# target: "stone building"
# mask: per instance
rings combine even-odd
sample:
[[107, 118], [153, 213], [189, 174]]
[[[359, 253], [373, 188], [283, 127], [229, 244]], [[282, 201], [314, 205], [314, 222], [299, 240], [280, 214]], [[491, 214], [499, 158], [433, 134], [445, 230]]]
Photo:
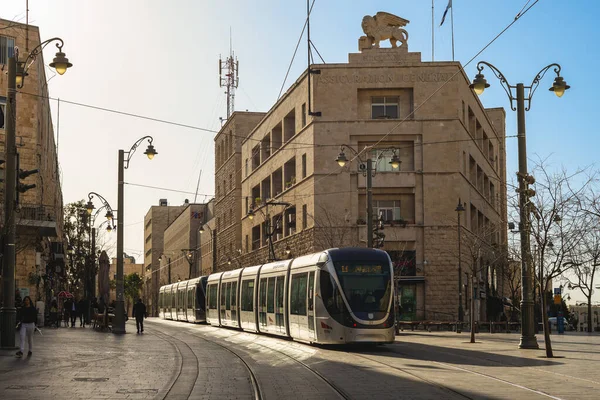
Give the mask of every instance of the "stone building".
[[[270, 259], [291, 257], [337, 246], [365, 246], [367, 241], [367, 191], [366, 164], [371, 160], [376, 171], [372, 179], [372, 213], [385, 230], [378, 230], [376, 240], [389, 253], [395, 266], [398, 300], [406, 320], [436, 319], [455, 320], [458, 313], [459, 291], [463, 291], [465, 314], [469, 314], [469, 289], [458, 286], [458, 230], [462, 239], [462, 273], [474, 275], [472, 292], [476, 293], [475, 319], [487, 319], [485, 297], [502, 297], [505, 291], [501, 260], [506, 244], [506, 184], [505, 113], [503, 109], [485, 109], [469, 87], [469, 80], [459, 62], [424, 62], [420, 53], [409, 52], [406, 39], [398, 48], [374, 48], [363, 36], [359, 53], [349, 55], [349, 63], [314, 64], [310, 66], [311, 77], [305, 71], [266, 114], [234, 113], [216, 137], [215, 205], [218, 270], [260, 264]], [[456, 208], [459, 198], [465, 209], [458, 228]], [[342, 151], [348, 160], [347, 166], [341, 167], [335, 161]], [[389, 164], [395, 155], [401, 159], [400, 169], [395, 169]], [[228, 259], [236, 259], [235, 263], [223, 263]]]
[[[124, 254], [123, 263], [123, 267], [124, 277], [131, 274], [136, 273], [141, 277], [143, 276], [144, 264], [137, 264], [134, 257]], [[116, 281], [117, 268], [116, 263], [117, 259], [112, 257], [109, 272], [109, 279]], [[133, 305], [136, 300], [127, 298], [125, 301], [125, 309], [129, 316], [133, 315], [131, 313]], [[111, 287], [109, 295], [109, 303], [116, 300], [116, 289]]]
[[185, 280], [200, 276], [201, 267], [200, 266], [201, 262], [197, 246], [197, 237], [199, 227], [204, 223], [205, 219], [206, 204], [188, 204], [164, 231], [164, 243], [163, 258], [161, 261], [161, 270], [159, 276], [159, 286], [171, 283]]
[[164, 244], [164, 234], [165, 230], [180, 214], [185, 209], [186, 205], [176, 206], [169, 206], [166, 199], [159, 199], [159, 206], [151, 206], [145, 216], [144, 223], [144, 236], [145, 240], [144, 247], [144, 268], [142, 272], [144, 281], [144, 301], [148, 309], [149, 315], [158, 316], [156, 307], [160, 283], [161, 263], [160, 259], [163, 254]]
[[[30, 295], [34, 300], [38, 299], [47, 301], [60, 290], [66, 288], [64, 257], [63, 218], [63, 203], [52, 117], [48, 98], [49, 94], [45, 69], [45, 62], [41, 52], [28, 69], [28, 75], [25, 79], [23, 89], [16, 93], [16, 139], [19, 168], [23, 170], [39, 169], [39, 173], [32, 175], [22, 182], [37, 186], [20, 194], [16, 224], [16, 268], [15, 283], [22, 295]], [[19, 60], [24, 62], [30, 51], [40, 44], [40, 33], [38, 27], [0, 19], [0, 69], [4, 72], [0, 73], [0, 152], [4, 160], [5, 148], [5, 136], [4, 123], [6, 118], [7, 78], [8, 58], [13, 56], [15, 47], [19, 49]], [[4, 225], [4, 183], [1, 183], [1, 191], [0, 224]]]

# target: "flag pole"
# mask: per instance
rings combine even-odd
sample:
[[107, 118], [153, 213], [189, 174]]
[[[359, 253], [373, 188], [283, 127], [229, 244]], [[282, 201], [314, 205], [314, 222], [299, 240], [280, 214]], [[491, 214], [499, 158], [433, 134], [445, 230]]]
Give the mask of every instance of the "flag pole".
[[454, 46], [454, 34], [453, 15], [453, 6], [450, 7], [451, 15], [451, 29], [452, 47], [452, 61], [455, 61]]
[[431, 16], [432, 24], [432, 63], [434, 60], [434, 0], [432, 0], [432, 18]]

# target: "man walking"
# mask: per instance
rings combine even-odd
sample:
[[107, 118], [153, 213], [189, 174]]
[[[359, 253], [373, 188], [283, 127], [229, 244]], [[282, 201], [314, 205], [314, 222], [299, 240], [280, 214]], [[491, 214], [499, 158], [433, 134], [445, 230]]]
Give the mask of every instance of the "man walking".
[[132, 313], [136, 320], [137, 333], [143, 333], [144, 330], [143, 325], [143, 320], [147, 317], [146, 308], [140, 297], [135, 305], [134, 304]]

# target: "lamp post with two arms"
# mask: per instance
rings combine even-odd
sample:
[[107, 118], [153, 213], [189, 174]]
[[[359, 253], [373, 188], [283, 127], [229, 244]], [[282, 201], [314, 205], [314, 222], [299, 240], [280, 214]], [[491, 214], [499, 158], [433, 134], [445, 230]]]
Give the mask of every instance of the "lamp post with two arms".
[[16, 253], [15, 249], [16, 235], [15, 209], [17, 204], [17, 174], [21, 179], [37, 171], [17, 171], [16, 124], [16, 88], [22, 88], [29, 68], [48, 43], [56, 41], [58, 51], [50, 67], [54, 68], [60, 76], [72, 65], [62, 51], [64, 43], [61, 38], [55, 37], [42, 42], [33, 49], [27, 56], [24, 62], [18, 61], [18, 49], [14, 48], [14, 56], [8, 58], [6, 107], [5, 112], [5, 167], [4, 192], [4, 230], [3, 267], [3, 306], [0, 310], [0, 324], [1, 328], [0, 343], [1, 348], [15, 348], [16, 307], [14, 302]]
[[556, 75], [553, 85], [549, 90], [555, 93], [557, 97], [562, 97], [565, 91], [570, 88], [560, 75], [561, 68], [559, 64], [554, 63], [546, 66], [537, 74], [530, 85], [526, 86], [522, 83], [511, 85], [502, 73], [494, 65], [481, 60], [477, 65], [478, 73], [470, 86], [478, 96], [489, 86], [482, 72], [486, 65], [499, 80], [509, 99], [512, 111], [517, 111], [518, 137], [518, 160], [519, 166], [517, 175], [519, 183], [518, 189], [519, 197], [520, 224], [519, 228], [521, 241], [521, 274], [522, 280], [521, 291], [522, 295], [521, 304], [521, 323], [522, 329], [519, 348], [530, 349], [535, 349], [539, 348], [534, 332], [534, 317], [533, 312], [534, 304], [532, 290], [533, 272], [527, 263], [530, 258], [530, 235], [528, 206], [529, 198], [535, 195], [535, 191], [528, 186], [536, 181], [532, 176], [528, 175], [527, 166], [525, 116], [525, 112], [530, 110], [532, 97], [547, 71], [553, 68]]
[[113, 333], [121, 334], [125, 332], [124, 288], [123, 252], [124, 248], [124, 170], [128, 169], [130, 161], [137, 148], [143, 141], [147, 139], [149, 143], [144, 153], [151, 161], [157, 153], [153, 145], [153, 138], [150, 136], [144, 136], [136, 141], [132, 146], [129, 151], [119, 150], [118, 155], [118, 193], [117, 216], [117, 262], [116, 297], [116, 305], [114, 322], [113, 327]]
[[461, 243], [461, 213], [465, 211], [465, 208], [459, 197], [457, 206], [455, 210], [457, 213], [457, 223], [458, 245], [458, 316], [457, 333], [461, 333], [464, 316], [462, 301], [462, 294], [463, 290], [462, 285]]
[[[106, 208], [105, 216], [106, 220], [99, 225], [98, 229], [100, 229], [104, 223], [108, 223], [107, 230], [110, 233], [114, 228], [114, 210], [103, 196], [95, 192], [90, 192], [88, 195], [88, 201], [86, 205], [87, 214], [92, 215], [94, 209], [95, 209], [92, 199], [96, 196], [102, 202], [102, 206], [96, 210], [96, 211], [90, 219], [90, 264], [88, 274], [88, 279], [86, 282], [86, 289], [88, 301], [95, 296], [95, 276], [96, 254], [95, 250], [96, 244], [96, 231], [95, 222], [98, 215]], [[89, 311], [91, 312], [91, 300]]]
[[211, 246], [212, 262], [212, 266], [211, 271], [212, 273], [216, 272], [217, 260], [217, 234], [216, 236], [217, 231], [210, 228], [209, 224], [204, 224], [200, 226], [199, 231], [200, 235], [201, 234], [205, 232], [204, 226], [205, 227], [210, 231], [211, 237]]
[[[351, 150], [359, 161], [358, 169], [366, 178], [367, 200], [366, 198], [367, 208], [367, 248], [373, 248], [373, 220], [372, 193], [372, 179], [375, 175], [377, 171], [373, 169], [373, 161], [371, 157], [368, 157], [365, 162], [360, 158], [360, 153], [355, 150], [351, 147], [347, 145], [342, 145], [338, 156], [335, 161], [337, 162], [340, 167], [344, 167], [349, 161], [344, 152], [344, 149], [347, 148]], [[392, 157], [389, 163], [393, 169], [399, 169], [401, 162], [396, 152], [397, 148], [376, 148], [380, 152], [375, 161], [376, 164], [386, 153], [391, 153]], [[371, 147], [367, 147], [368, 151], [375, 148]]]

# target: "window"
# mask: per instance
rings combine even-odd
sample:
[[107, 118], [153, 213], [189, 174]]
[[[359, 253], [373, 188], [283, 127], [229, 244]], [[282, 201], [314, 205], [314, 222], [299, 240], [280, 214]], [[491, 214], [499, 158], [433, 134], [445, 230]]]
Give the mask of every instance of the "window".
[[307, 206], [305, 203], [302, 207], [302, 229], [306, 229], [307, 227]]
[[245, 176], [247, 177], [249, 173], [249, 166], [248, 159], [245, 159]]
[[217, 286], [215, 285], [210, 285], [208, 289], [209, 295], [209, 309], [216, 309], [217, 307]]
[[303, 105], [302, 103], [301, 113], [301, 117], [302, 127], [306, 126], [307, 118], [306, 112], [307, 113], [306, 107], [306, 103], [304, 103]]
[[284, 277], [280, 276], [281, 277], [277, 277], [276, 284], [276, 302], [275, 306], [276, 316], [276, 325], [280, 327], [284, 327]]
[[8, 64], [8, 59], [14, 56], [15, 39], [3, 36], [0, 36], [0, 64]]
[[386, 96], [382, 97], [372, 97], [372, 119], [397, 119], [399, 114], [398, 111], [398, 102], [399, 98], [396, 96]]
[[373, 149], [371, 152], [371, 156], [373, 160], [377, 160], [373, 167], [377, 172], [399, 172], [402, 168], [402, 164], [397, 168], [393, 168], [390, 163], [394, 154], [388, 150], [383, 150]]
[[398, 221], [402, 219], [401, 212], [401, 202], [398, 200], [381, 200], [377, 201], [374, 201], [373, 210], [378, 219], [380, 218], [386, 222], [394, 221]]
[[236, 321], [237, 319], [237, 282], [232, 282], [231, 287], [231, 316], [233, 321]]
[[268, 278], [267, 291], [267, 312], [270, 313], [274, 313], [275, 282], [275, 278]]
[[303, 273], [292, 276], [291, 287], [291, 301], [290, 314], [295, 315], [306, 315], [307, 284], [307, 273]]
[[254, 280], [242, 280], [241, 303], [241, 311], [253, 311], [253, 300]]
[[266, 309], [266, 301], [267, 295], [266, 291], [267, 285], [267, 279], [261, 279], [259, 286], [259, 322], [261, 326], [266, 326], [267, 322]]
[[302, 157], [302, 178], [305, 178], [307, 175], [307, 167], [306, 154], [303, 154]]
[[6, 97], [0, 96], [0, 129], [4, 129], [5, 127], [6, 104]]

